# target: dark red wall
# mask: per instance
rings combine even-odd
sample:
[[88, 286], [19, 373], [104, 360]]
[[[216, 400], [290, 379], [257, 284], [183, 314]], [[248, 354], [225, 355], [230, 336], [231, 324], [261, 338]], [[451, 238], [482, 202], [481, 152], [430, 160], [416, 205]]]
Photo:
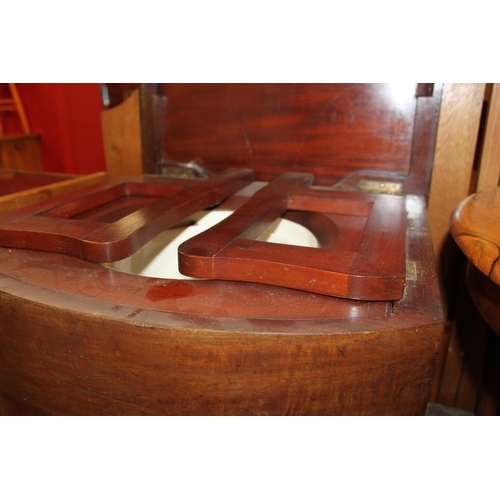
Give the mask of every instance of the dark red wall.
[[47, 84], [26, 83], [16, 85], [25, 108], [32, 133], [41, 135], [41, 148], [42, 162], [44, 171], [78, 174], [86, 174], [106, 170], [102, 137], [100, 114], [103, 108], [100, 93], [100, 84]]

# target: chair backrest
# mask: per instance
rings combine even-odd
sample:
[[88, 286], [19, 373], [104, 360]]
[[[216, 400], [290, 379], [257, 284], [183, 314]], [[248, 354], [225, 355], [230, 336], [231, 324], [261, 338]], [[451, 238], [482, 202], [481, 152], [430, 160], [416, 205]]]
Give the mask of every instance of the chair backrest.
[[8, 88], [10, 96], [8, 97], [0, 97], [0, 138], [5, 136], [3, 124], [3, 118], [6, 113], [17, 115], [24, 135], [30, 134], [30, 127], [25, 113], [24, 108], [15, 84], [13, 83], [9, 83], [1, 85]]

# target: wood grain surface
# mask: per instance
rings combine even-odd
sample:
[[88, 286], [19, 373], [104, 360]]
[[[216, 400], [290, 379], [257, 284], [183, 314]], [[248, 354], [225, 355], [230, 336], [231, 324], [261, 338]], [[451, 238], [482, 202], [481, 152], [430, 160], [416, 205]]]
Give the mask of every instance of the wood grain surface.
[[0, 213], [7, 212], [37, 203], [47, 199], [103, 182], [107, 181], [107, 173], [102, 172], [85, 176], [74, 176], [59, 174], [35, 173], [5, 171], [0, 173]]
[[412, 264], [402, 300], [381, 302], [354, 301], [261, 284], [200, 280], [191, 282], [132, 276], [69, 256], [30, 250], [0, 248], [0, 355], [0, 413], [12, 415], [410, 415], [425, 413], [443, 322], [424, 198], [408, 196], [405, 200], [407, 215], [407, 258]]
[[[427, 195], [442, 85], [432, 85], [432, 94], [418, 92], [417, 84], [161, 84], [161, 91], [168, 101], [164, 121], [165, 136], [162, 146], [168, 160], [186, 162], [199, 158], [207, 168], [216, 172], [229, 167], [254, 168], [258, 180], [270, 181], [286, 171], [306, 171], [314, 174], [318, 185], [331, 185], [354, 171], [369, 169], [405, 175], [413, 186], [410, 192]], [[143, 132], [150, 140], [157, 127], [151, 115], [149, 126], [144, 123]]]
[[101, 112], [101, 119], [106, 166], [107, 172], [111, 175], [140, 175], [143, 173], [142, 166], [142, 147], [140, 121], [139, 94], [137, 89], [125, 102], [113, 108]]
[[[31, 206], [19, 211], [7, 213], [0, 216], [0, 244], [7, 247], [31, 249], [62, 253], [95, 262], [111, 262], [128, 257], [155, 236], [195, 212], [217, 204], [253, 180], [253, 171], [243, 169], [228, 169], [227, 171], [202, 182], [193, 181], [191, 187], [186, 189], [181, 185], [166, 179], [148, 183], [144, 177], [134, 182], [111, 181], [46, 203]], [[95, 210], [100, 215], [95, 217]]]
[[[405, 237], [388, 241], [406, 255], [404, 294], [397, 300], [351, 300], [266, 284], [221, 280], [173, 280], [129, 275], [75, 257], [74, 243], [56, 236], [34, 236], [39, 249], [13, 248], [30, 239], [28, 230], [18, 231], [16, 245], [0, 247], [0, 399], [0, 413], [8, 415], [423, 415], [427, 404], [443, 326], [443, 315], [426, 212], [426, 199], [441, 87], [411, 84], [396, 87], [384, 84], [212, 85], [147, 84], [139, 96], [141, 127], [142, 172], [154, 172], [158, 151], [163, 150], [169, 160], [185, 162], [198, 158], [216, 174], [230, 167], [254, 169], [259, 180], [272, 181], [285, 172], [311, 172], [319, 185], [330, 186], [346, 175], [372, 170], [383, 178], [402, 178], [404, 196], [390, 197], [404, 206]], [[149, 214], [164, 189], [162, 180], [153, 181], [151, 204], [119, 186], [130, 179], [105, 188], [85, 188], [88, 205], [80, 205], [68, 194], [55, 203], [46, 201], [36, 217], [27, 207], [16, 212], [16, 217], [33, 217], [29, 232], [49, 224], [58, 230], [69, 221], [77, 234], [91, 227], [104, 233], [112, 225], [136, 213]], [[324, 250], [336, 243], [342, 251], [351, 252], [358, 243], [375, 204], [373, 194], [362, 198], [344, 191], [334, 203], [327, 194], [311, 193], [307, 183], [287, 196], [284, 216], [303, 224], [316, 234]], [[383, 240], [368, 231], [366, 246], [370, 268], [382, 265], [374, 251]], [[402, 215], [390, 204], [378, 215], [378, 224], [389, 224]], [[169, 199], [193, 187], [193, 181], [172, 181]], [[156, 94], [167, 96], [166, 114], [159, 115]], [[158, 144], [155, 121], [163, 116], [164, 140]], [[104, 207], [99, 196], [110, 197]], [[146, 230], [137, 241], [152, 235]], [[236, 207], [246, 200], [231, 200]], [[360, 258], [357, 268], [369, 263]], [[118, 236], [128, 233], [117, 226]]]
[[[311, 174], [288, 173], [281, 176], [260, 190], [247, 202], [222, 222], [179, 246], [179, 269], [183, 274], [199, 278], [245, 281], [270, 284], [340, 297], [363, 300], [399, 300], [403, 295], [406, 271], [405, 254], [406, 220], [404, 201], [402, 197], [385, 195], [371, 195], [363, 193], [347, 193], [323, 190], [302, 190], [293, 203], [289, 201], [299, 187], [313, 183]], [[360, 209], [366, 214], [362, 221], [356, 220], [345, 232], [332, 225], [331, 231], [337, 233], [337, 239], [341, 241], [341, 248], [333, 241], [319, 249], [263, 242], [253, 240], [273, 222], [291, 207], [297, 209], [299, 204], [304, 211], [317, 212], [321, 209], [331, 214], [352, 216], [355, 220]]]
[[453, 212], [450, 218], [450, 226], [451, 234], [470, 262], [496, 284], [500, 286], [500, 266], [498, 262], [500, 255], [500, 234], [498, 230], [498, 222], [500, 218], [500, 188], [492, 188], [470, 196], [461, 202]]

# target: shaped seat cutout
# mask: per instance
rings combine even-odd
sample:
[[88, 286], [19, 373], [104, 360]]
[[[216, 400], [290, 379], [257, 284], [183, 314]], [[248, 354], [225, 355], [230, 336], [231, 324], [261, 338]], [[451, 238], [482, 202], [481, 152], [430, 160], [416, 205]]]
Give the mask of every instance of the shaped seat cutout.
[[[184, 275], [199, 278], [262, 283], [339, 297], [364, 300], [397, 300], [403, 296], [406, 271], [405, 253], [406, 219], [403, 197], [312, 188], [313, 174], [290, 172], [281, 176], [258, 191], [225, 220], [201, 234], [183, 243], [179, 248], [179, 269]], [[0, 246], [62, 253], [93, 262], [112, 262], [128, 257], [161, 232], [175, 225], [193, 213], [219, 203], [253, 181], [253, 170], [229, 169], [207, 180], [185, 180], [144, 177], [130, 181], [117, 181], [92, 187], [12, 212], [0, 215]], [[256, 237], [278, 218], [287, 216], [305, 224], [323, 217], [321, 248], [313, 248], [256, 241]]]
[[[405, 244], [406, 240], [406, 217], [403, 197], [305, 188], [313, 183], [313, 175], [298, 173], [286, 173], [257, 192], [242, 206], [220, 223], [179, 246], [179, 269], [185, 275], [199, 278], [263, 283], [345, 298], [365, 300], [397, 300], [403, 296], [406, 272]], [[336, 239], [325, 248], [310, 248], [257, 241], [253, 240], [276, 219], [284, 214], [287, 210], [317, 212], [339, 217], [348, 217], [354, 222], [347, 231], [338, 230]]]
[[163, 178], [149, 179], [143, 177], [142, 181], [106, 183], [16, 211], [0, 215], [0, 246], [48, 251], [65, 254], [93, 262], [111, 262], [128, 257], [161, 232], [171, 227], [195, 212], [217, 204], [246, 185], [253, 181], [253, 171], [248, 169], [229, 169], [207, 180], [177, 181]]

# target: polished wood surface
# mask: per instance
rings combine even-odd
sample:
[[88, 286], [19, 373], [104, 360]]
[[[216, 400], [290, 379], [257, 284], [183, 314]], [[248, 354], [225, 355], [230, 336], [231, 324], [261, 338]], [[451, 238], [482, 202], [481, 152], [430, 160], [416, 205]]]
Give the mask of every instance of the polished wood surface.
[[82, 188], [103, 182], [107, 179], [107, 174], [103, 172], [86, 176], [73, 176], [61, 174], [34, 173], [6, 171], [0, 171], [0, 213], [7, 212], [20, 208]]
[[498, 235], [498, 221], [500, 214], [500, 187], [480, 192], [467, 198], [455, 209], [450, 219], [450, 229], [455, 240], [464, 253], [469, 262], [467, 270], [467, 287], [473, 301], [479, 312], [495, 332], [500, 336], [500, 274], [497, 262], [500, 252], [500, 239]]
[[442, 327], [442, 314], [423, 197], [406, 196], [408, 278], [402, 300], [375, 302], [346, 300], [274, 286], [222, 281], [181, 281], [133, 276], [69, 256], [29, 250], [0, 248], [0, 353], [0, 413], [50, 415], [174, 415], [375, 415], [424, 414]]
[[[287, 173], [283, 175], [259, 191], [225, 220], [179, 247], [179, 270], [187, 276], [202, 278], [263, 283], [358, 300], [397, 300], [403, 296], [406, 273], [405, 256], [406, 217], [403, 197], [340, 192], [330, 190], [298, 189], [313, 184], [312, 174]], [[94, 262], [111, 262], [127, 258], [164, 230], [174, 226], [190, 215], [220, 202], [253, 180], [253, 170], [231, 169], [204, 181], [192, 180], [187, 188], [174, 181], [158, 178], [153, 182], [144, 177], [138, 182], [110, 182], [40, 205], [34, 205], [22, 211], [5, 214], [0, 218], [0, 244], [7, 247], [59, 252]], [[321, 230], [330, 234], [330, 241], [320, 249], [252, 241], [279, 217], [289, 210], [298, 218], [297, 212], [325, 213], [332, 215], [329, 226]], [[343, 224], [334, 218], [343, 217]]]
[[450, 228], [452, 236], [471, 263], [496, 284], [500, 286], [500, 266], [498, 262], [500, 254], [500, 234], [499, 230], [500, 210], [500, 188], [493, 188], [472, 195], [461, 202], [453, 212], [450, 219]]
[[[355, 170], [374, 169], [408, 175], [411, 169], [412, 151], [417, 103], [421, 99], [433, 103], [433, 122], [437, 122], [438, 99], [431, 97], [416, 97], [418, 84], [239, 84], [185, 85], [163, 84], [162, 89], [168, 100], [165, 133], [165, 147], [168, 158], [175, 161], [188, 161], [199, 157], [213, 171], [232, 166], [256, 169], [258, 179], [269, 180], [288, 170], [308, 171], [314, 174], [318, 185], [330, 185]], [[417, 144], [427, 155], [433, 143], [426, 138]], [[423, 163], [430, 170], [431, 163], [416, 154], [415, 161]]]
[[253, 171], [241, 169], [229, 169], [224, 173], [202, 182], [192, 181], [192, 186], [186, 190], [181, 184], [164, 179], [148, 182], [143, 178], [135, 182], [112, 181], [39, 205], [30, 206], [23, 210], [4, 214], [0, 218], [0, 244], [12, 248], [25, 248], [63, 253], [94, 262], [111, 262], [128, 257], [161, 232], [195, 212], [217, 204], [253, 180]]
[[[51, 415], [424, 415], [443, 326], [443, 319], [426, 210], [426, 199], [441, 87], [412, 84], [397, 88], [386, 85], [228, 85], [186, 86], [145, 84], [140, 95], [142, 172], [153, 172], [163, 155], [171, 161], [188, 162], [198, 157], [215, 174], [229, 167], [253, 168], [260, 179], [272, 181], [285, 172], [311, 172], [319, 185], [330, 186], [347, 174], [370, 175], [401, 179], [404, 195], [391, 197], [405, 207], [406, 244], [398, 248], [406, 254], [404, 295], [398, 300], [351, 300], [266, 284], [221, 280], [173, 280], [129, 275], [69, 255], [30, 249], [0, 247], [0, 317], [5, 318], [0, 324], [0, 413]], [[357, 182], [342, 193], [336, 207], [356, 206], [357, 215], [333, 214], [328, 195], [310, 194], [308, 186], [291, 193], [284, 216], [307, 226], [326, 248], [336, 237], [332, 224], [354, 236], [353, 219], [367, 221], [374, 204], [356, 198]], [[50, 218], [58, 225], [69, 221], [80, 227], [88, 223], [109, 225], [136, 210], [135, 201], [108, 191], [112, 208], [91, 202], [84, 213], [66, 196], [63, 203], [44, 203], [45, 216], [37, 216], [36, 223]], [[174, 180], [179, 193], [194, 185], [186, 180]], [[240, 206], [242, 201], [231, 197], [223, 204]], [[158, 129], [164, 127], [164, 141], [157, 142]], [[349, 237], [338, 240], [349, 247], [352, 241]], [[313, 201], [316, 212], [306, 211]], [[60, 218], [71, 213], [74, 219]]]
[[32, 173], [21, 173], [14, 171], [0, 171], [0, 196], [3, 196], [39, 187], [57, 182], [66, 177], [56, 174]]
[[[403, 295], [406, 271], [405, 254], [406, 218], [403, 197], [386, 195], [375, 195], [298, 188], [311, 185], [314, 177], [310, 174], [288, 173], [281, 176], [256, 193], [250, 200], [222, 222], [179, 246], [179, 269], [183, 274], [199, 278], [245, 281], [270, 284], [334, 296], [362, 300], [399, 300]], [[354, 219], [344, 233], [333, 220], [328, 232], [334, 237], [319, 249], [263, 242], [253, 240], [275, 220], [291, 209], [350, 217]]]
[[500, 268], [498, 264], [500, 253], [500, 240], [498, 228], [498, 222], [500, 215], [500, 188], [493, 188], [474, 194], [462, 201], [452, 214], [450, 218], [450, 229], [453, 237], [469, 261], [467, 276], [467, 285], [474, 303], [483, 317], [496, 333], [500, 336]]
[[[185, 163], [198, 159], [210, 170], [216, 172], [229, 167], [251, 168], [256, 170], [258, 179], [269, 181], [287, 171], [307, 171], [314, 174], [318, 185], [331, 185], [354, 171], [369, 173], [375, 171], [387, 176], [395, 173], [403, 177], [404, 192], [428, 195], [442, 88], [442, 84], [147, 84], [141, 84], [139, 102], [133, 97], [127, 105], [103, 112], [103, 128], [110, 172], [120, 168], [118, 158], [122, 158], [124, 169], [137, 168], [133, 173], [160, 173], [157, 166], [164, 160]], [[125, 137], [123, 123], [132, 123], [135, 131], [140, 116], [140, 138], [135, 133]], [[143, 159], [140, 168], [126, 157], [125, 151], [130, 157]], [[111, 116], [111, 111], [117, 119], [104, 120], [104, 115]]]

